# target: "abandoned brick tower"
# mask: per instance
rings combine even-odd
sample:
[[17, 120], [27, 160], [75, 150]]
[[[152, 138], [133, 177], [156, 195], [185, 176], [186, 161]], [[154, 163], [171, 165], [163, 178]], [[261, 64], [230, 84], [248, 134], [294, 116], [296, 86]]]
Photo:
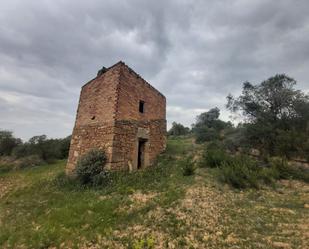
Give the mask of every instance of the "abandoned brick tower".
[[78, 158], [89, 150], [93, 148], [103, 149], [106, 153], [108, 158], [107, 169], [115, 169], [132, 170], [146, 167], [152, 164], [158, 154], [164, 151], [166, 146], [166, 100], [163, 95], [122, 62], [119, 62], [108, 68], [103, 68], [98, 72], [97, 77], [92, 80], [83, 86], [81, 91], [77, 114], [71, 142], [68, 162], [66, 172], [71, 176], [74, 172]]

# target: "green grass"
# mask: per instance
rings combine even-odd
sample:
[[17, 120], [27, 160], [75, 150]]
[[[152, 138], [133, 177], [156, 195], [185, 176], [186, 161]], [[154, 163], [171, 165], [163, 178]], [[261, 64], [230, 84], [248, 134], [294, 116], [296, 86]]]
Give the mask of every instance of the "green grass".
[[168, 139], [167, 144], [168, 149], [167, 153], [168, 155], [177, 156], [192, 152], [195, 146], [195, 145], [192, 144], [192, 138], [186, 138], [172, 137]]
[[0, 172], [0, 248], [87, 248], [97, 244], [97, 248], [167, 248], [172, 245], [176, 248], [238, 248], [273, 248], [273, 242], [287, 243], [293, 248], [300, 248], [308, 242], [307, 234], [309, 211], [303, 206], [309, 202], [309, 184], [296, 181], [287, 181], [283, 184], [278, 184], [276, 189], [268, 188], [239, 191], [223, 185], [216, 180], [216, 169], [199, 168], [193, 176], [183, 176], [182, 159], [188, 155], [196, 152], [197, 147], [192, 142], [192, 138], [168, 139], [168, 147], [166, 153], [159, 157], [156, 167], [130, 173], [124, 172], [112, 173], [110, 185], [95, 188], [85, 187], [67, 179], [64, 175], [65, 160], [54, 164], [16, 171]]
[[[192, 177], [183, 177], [181, 169], [177, 165], [177, 161], [169, 159], [179, 153], [178, 143], [173, 143], [168, 149], [166, 154], [160, 157], [155, 168], [131, 173], [125, 172], [113, 173], [111, 182], [107, 187], [93, 188], [80, 186], [74, 181], [67, 180], [64, 175], [65, 160], [55, 164], [1, 174], [1, 178], [15, 182], [19, 186], [14, 186], [15, 190], [8, 193], [0, 201], [1, 220], [0, 233], [0, 247], [14, 248], [23, 245], [30, 248], [45, 248], [53, 246], [59, 247], [61, 243], [66, 242], [77, 249], [82, 241], [97, 241], [98, 234], [107, 236], [113, 229], [135, 223], [143, 222], [143, 215], [158, 206], [169, 206], [183, 196], [186, 185], [193, 181]], [[150, 202], [133, 212], [120, 211], [118, 210], [131, 204], [130, 195], [137, 191], [144, 193], [156, 193], [156, 197]], [[181, 145], [188, 143], [181, 140]]]

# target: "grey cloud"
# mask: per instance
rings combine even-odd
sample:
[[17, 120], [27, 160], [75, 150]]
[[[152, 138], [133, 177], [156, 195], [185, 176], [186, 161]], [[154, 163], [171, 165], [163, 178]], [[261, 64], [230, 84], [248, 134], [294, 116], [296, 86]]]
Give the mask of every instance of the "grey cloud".
[[80, 87], [94, 76], [99, 68], [112, 65], [119, 60], [123, 60], [166, 95], [168, 104], [167, 115], [169, 124], [174, 120], [189, 125], [193, 122], [196, 115], [214, 106], [221, 108], [223, 118], [228, 119], [228, 112], [224, 110], [225, 98], [228, 93], [240, 93], [242, 81], [259, 82], [276, 73], [286, 73], [298, 80], [300, 88], [308, 91], [309, 42], [309, 3], [305, 0], [291, 0], [273, 1], [269, 0], [175, 1], [145, 1], [141, 0], [107, 1], [93, 0], [76, 2], [72, 0], [64, 1], [55, 0], [35, 1], [11, 0], [0, 2], [0, 128], [11, 129], [24, 138], [41, 133], [56, 137], [68, 135], [73, 127]]

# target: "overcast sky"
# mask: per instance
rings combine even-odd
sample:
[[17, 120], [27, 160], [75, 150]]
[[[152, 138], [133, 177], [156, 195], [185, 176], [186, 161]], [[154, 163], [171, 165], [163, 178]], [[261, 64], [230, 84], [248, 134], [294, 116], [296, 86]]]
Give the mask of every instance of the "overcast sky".
[[167, 119], [169, 124], [173, 121], [180, 122], [188, 126], [193, 123], [197, 114], [217, 105], [222, 111], [222, 118], [227, 119], [229, 114], [224, 108], [228, 93], [239, 94], [244, 81], [258, 83], [277, 73], [285, 73], [298, 80], [298, 88], [309, 92], [309, 0], [202, 0], [198, 1], [180, 0], [175, 1], [161, 0], [152, 1], [140, 0], [120, 1], [89, 0], [85, 1], [67, 0], [1, 0], [0, 5], [0, 128], [14, 131], [16, 136], [27, 139], [34, 135], [46, 134], [50, 137], [64, 137], [72, 132], [81, 86], [96, 75], [97, 71], [103, 66], [108, 67], [120, 60], [125, 62], [167, 97]]

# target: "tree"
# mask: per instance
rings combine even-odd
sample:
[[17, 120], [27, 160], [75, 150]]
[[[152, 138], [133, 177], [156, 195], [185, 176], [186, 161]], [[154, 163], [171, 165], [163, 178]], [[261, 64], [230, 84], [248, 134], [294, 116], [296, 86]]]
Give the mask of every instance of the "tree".
[[12, 132], [10, 131], [4, 130], [0, 130], [0, 156], [7, 156], [11, 155], [12, 152], [15, 147], [22, 143], [21, 139], [16, 138], [14, 137]]
[[59, 151], [60, 149], [60, 158], [63, 159], [68, 157], [69, 151], [71, 140], [71, 135], [66, 137], [62, 139], [60, 139], [59, 143], [60, 141], [59, 147], [60, 145]]
[[215, 107], [206, 112], [202, 113], [201, 114], [197, 116], [196, 121], [197, 119], [197, 124], [201, 124], [205, 125], [209, 128], [213, 128], [214, 124], [218, 119], [220, 115], [220, 109], [216, 107]]
[[196, 117], [196, 123], [194, 124], [192, 129], [194, 133], [196, 136], [196, 142], [201, 143], [207, 141], [215, 140], [220, 138], [220, 133], [224, 128], [232, 126], [233, 125], [229, 122], [225, 122], [219, 119], [220, 113], [220, 109], [216, 107], [211, 109], [207, 112], [202, 113]]
[[[299, 152], [305, 148], [302, 146], [298, 146], [295, 144], [305, 144], [309, 134], [309, 96], [299, 90], [293, 89], [297, 81], [283, 74], [269, 78], [256, 86], [246, 81], [243, 85], [243, 90], [241, 95], [236, 98], [231, 95], [227, 96], [227, 108], [234, 113], [241, 112], [244, 117], [246, 122], [245, 127], [245, 137], [249, 140], [251, 145], [259, 150], [265, 156], [279, 155], [288, 157], [292, 157], [291, 152]], [[301, 142], [297, 139], [292, 139], [295, 135], [302, 138]]]
[[61, 139], [48, 139], [46, 135], [33, 136], [35, 137], [30, 138], [28, 142], [21, 144], [14, 148], [13, 153], [14, 157], [20, 158], [32, 155], [37, 155], [43, 160], [47, 162], [51, 162], [57, 159], [62, 159], [67, 158], [70, 146], [71, 136]]
[[168, 131], [168, 135], [178, 136], [183, 135], [187, 135], [190, 131], [191, 130], [187, 127], [186, 127], [179, 123], [173, 122], [172, 125], [171, 129]]

